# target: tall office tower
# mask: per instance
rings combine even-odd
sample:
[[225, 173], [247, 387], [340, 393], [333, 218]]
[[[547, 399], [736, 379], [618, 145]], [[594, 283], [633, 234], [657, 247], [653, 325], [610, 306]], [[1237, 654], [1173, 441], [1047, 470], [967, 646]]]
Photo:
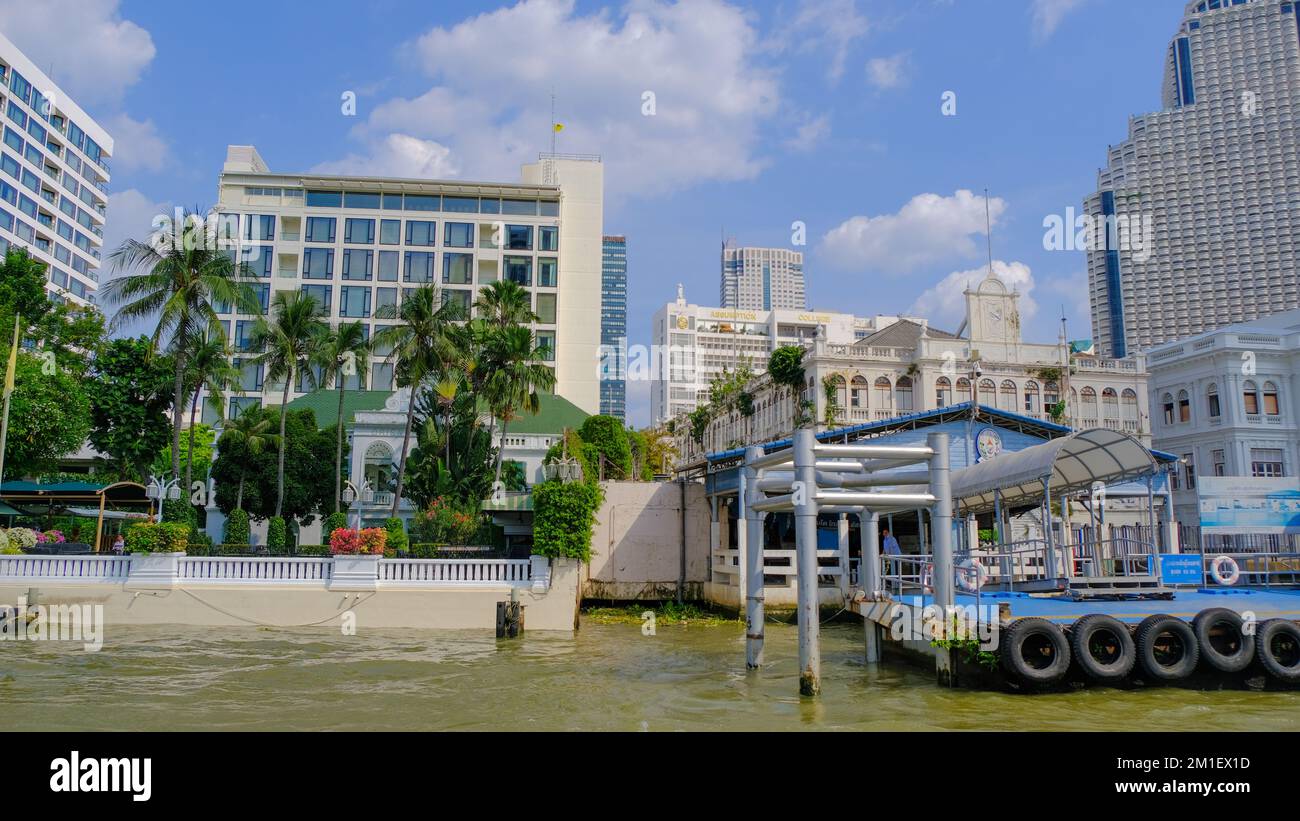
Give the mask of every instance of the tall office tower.
[[[219, 184], [220, 235], [238, 237], [243, 258], [261, 278], [259, 288], [263, 311], [269, 306], [272, 289], [301, 291], [315, 297], [330, 322], [361, 321], [371, 336], [393, 321], [383, 318], [411, 290], [432, 282], [440, 288], [444, 301], [456, 301], [468, 313], [480, 287], [503, 278], [525, 286], [539, 320], [533, 328], [537, 345], [545, 349], [558, 377], [555, 392], [590, 414], [600, 406], [598, 369], [600, 328], [591, 318], [600, 312], [603, 192], [603, 167], [598, 157], [543, 157], [524, 167], [522, 184], [272, 173], [253, 146], [230, 146]], [[257, 318], [225, 308], [227, 332], [244, 372], [243, 388], [232, 396], [232, 415], [247, 405], [280, 403], [282, 386], [265, 385], [262, 372], [251, 360], [250, 336]], [[375, 391], [393, 388], [392, 367], [381, 353], [373, 359], [367, 387]], [[307, 392], [310, 383], [299, 378], [289, 398]]]
[[806, 300], [802, 253], [785, 249], [740, 247], [729, 239], [722, 248], [720, 295], [720, 307], [764, 311], [777, 309], [806, 310]]
[[5, 113], [0, 169], [0, 254], [12, 246], [25, 248], [32, 257], [47, 265], [47, 290], [51, 299], [81, 305], [93, 304], [98, 285], [107, 202], [108, 166], [113, 150], [113, 139], [11, 42], [0, 33], [0, 109]]
[[1300, 16], [1292, 0], [1200, 0], [1189, 4], [1167, 54], [1163, 86], [1163, 111], [1131, 119], [1129, 139], [1109, 149], [1108, 167], [1099, 172], [1098, 191], [1085, 201], [1085, 210], [1101, 228], [1087, 255], [1094, 335], [1101, 355], [1121, 357], [1153, 345], [1300, 306]]
[[627, 310], [627, 265], [625, 236], [604, 236], [603, 243], [601, 321], [602, 360], [600, 394], [600, 414], [626, 420]]

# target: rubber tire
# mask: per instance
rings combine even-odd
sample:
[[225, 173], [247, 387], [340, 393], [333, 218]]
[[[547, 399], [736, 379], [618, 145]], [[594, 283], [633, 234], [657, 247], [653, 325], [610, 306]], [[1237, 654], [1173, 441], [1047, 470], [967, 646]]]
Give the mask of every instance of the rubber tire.
[[[1038, 686], [1048, 686], [1056, 683], [1065, 677], [1069, 670], [1071, 659], [1070, 647], [1064, 631], [1058, 626], [1042, 618], [1024, 618], [1014, 622], [1004, 630], [1000, 642], [1000, 655], [1003, 668], [1007, 673], [1023, 682]], [[1054, 655], [1045, 666], [1040, 667], [1027, 661], [1022, 650], [1026, 641], [1035, 638], [1047, 641], [1050, 647], [1042, 647]]]
[[[1073, 658], [1083, 672], [1092, 680], [1103, 683], [1117, 683], [1127, 678], [1137, 663], [1136, 645], [1127, 626], [1113, 617], [1102, 614], [1092, 614], [1077, 620], [1071, 629], [1070, 638]], [[1090, 650], [1091, 640], [1103, 631], [1111, 633], [1118, 644], [1118, 657], [1110, 664], [1095, 657]]]
[[[1202, 660], [1213, 669], [1226, 673], [1238, 673], [1249, 667], [1256, 654], [1256, 643], [1253, 637], [1243, 635], [1244, 621], [1238, 612], [1224, 608], [1213, 608], [1201, 612], [1194, 619], [1193, 626]], [[1227, 654], [1215, 648], [1210, 631], [1216, 627], [1229, 628], [1236, 632], [1237, 651], [1231, 654]]]
[[1288, 638], [1297, 645], [1296, 652], [1300, 652], [1300, 625], [1284, 619], [1273, 619], [1264, 622], [1257, 627], [1255, 638], [1256, 648], [1256, 656], [1269, 674], [1280, 681], [1290, 684], [1300, 684], [1300, 662], [1293, 666], [1286, 666], [1272, 653], [1271, 644], [1275, 638]]
[[[1153, 615], [1140, 622], [1136, 632], [1136, 639], [1138, 662], [1143, 673], [1152, 679], [1165, 682], [1180, 681], [1190, 676], [1195, 670], [1199, 661], [1199, 643], [1191, 626], [1183, 620], [1167, 615]], [[1162, 665], [1156, 660], [1154, 641], [1165, 632], [1175, 634], [1181, 641], [1184, 647], [1184, 655], [1176, 664], [1168, 666]]]

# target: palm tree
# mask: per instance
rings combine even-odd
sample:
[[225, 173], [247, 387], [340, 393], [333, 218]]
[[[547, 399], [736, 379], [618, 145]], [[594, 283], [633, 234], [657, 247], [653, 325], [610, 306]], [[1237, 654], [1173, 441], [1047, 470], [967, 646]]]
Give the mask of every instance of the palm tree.
[[336, 458], [336, 491], [334, 503], [334, 512], [339, 512], [341, 508], [343, 474], [342, 459], [344, 436], [344, 404], [347, 377], [357, 375], [359, 387], [365, 388], [371, 345], [362, 322], [342, 323], [322, 339], [313, 361], [320, 369], [322, 383], [333, 383], [339, 395], [338, 400]]
[[[319, 305], [314, 298], [298, 291], [276, 291], [271, 307], [271, 319], [259, 318], [251, 336], [252, 347], [263, 352], [254, 360], [264, 366], [267, 380], [273, 381], [284, 380], [279, 431], [280, 438], [277, 477], [277, 498], [274, 516], [281, 517], [284, 493], [285, 423], [291, 387], [302, 366], [309, 364], [322, 339], [329, 331], [328, 325], [320, 319]], [[309, 386], [315, 387], [315, 375], [309, 367], [301, 371], [306, 375]]]
[[556, 380], [554, 371], [542, 362], [547, 357], [548, 349], [536, 346], [530, 329], [519, 324], [498, 329], [489, 339], [486, 352], [490, 374], [487, 380], [486, 391], [494, 417], [502, 420], [501, 442], [496, 459], [494, 485], [500, 481], [507, 424], [521, 412], [536, 414], [540, 409], [539, 390], [548, 391], [553, 390]]
[[189, 353], [186, 380], [186, 389], [190, 397], [188, 454], [185, 469], [185, 489], [191, 488], [195, 432], [194, 419], [201, 393], [206, 392], [208, 405], [216, 412], [219, 418], [224, 417], [225, 392], [240, 386], [241, 371], [232, 364], [230, 351], [221, 336], [208, 335], [201, 339], [185, 343]]
[[[271, 420], [261, 409], [251, 408], [245, 410], [232, 420], [227, 421], [222, 438], [228, 438], [234, 443], [242, 443], [251, 456], [259, 455], [268, 447], [278, 447], [282, 437], [270, 432]], [[242, 509], [242, 502], [244, 483], [248, 464], [241, 465], [241, 470], [235, 509]]]
[[452, 370], [461, 353], [453, 342], [454, 323], [463, 318], [458, 304], [453, 302], [443, 303], [437, 287], [427, 284], [406, 296], [397, 314], [401, 324], [388, 327], [376, 334], [374, 346], [392, 348], [388, 359], [396, 364], [397, 385], [411, 388], [391, 516], [397, 517], [400, 504], [416, 400], [419, 389], [427, 379], [443, 377]]
[[147, 243], [129, 238], [108, 256], [114, 270], [128, 273], [109, 282], [102, 292], [107, 302], [119, 306], [109, 328], [114, 331], [130, 320], [158, 318], [150, 343], [156, 352], [168, 336], [175, 369], [173, 404], [172, 476], [180, 476], [180, 440], [185, 393], [185, 374], [190, 354], [185, 343], [201, 338], [204, 334], [219, 335], [222, 331], [215, 307], [220, 302], [249, 314], [260, 314], [260, 303], [247, 280], [254, 276], [247, 264], [235, 262], [232, 254], [221, 246], [197, 212], [186, 212], [175, 237], [164, 237]]
[[474, 304], [478, 317], [491, 327], [502, 328], [514, 325], [523, 325], [539, 321], [539, 317], [531, 309], [531, 294], [517, 283], [507, 280], [497, 280], [481, 288]]

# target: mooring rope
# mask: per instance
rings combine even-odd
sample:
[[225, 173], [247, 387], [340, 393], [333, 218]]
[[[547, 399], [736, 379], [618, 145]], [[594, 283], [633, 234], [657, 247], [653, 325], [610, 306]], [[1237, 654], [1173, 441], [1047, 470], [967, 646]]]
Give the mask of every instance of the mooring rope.
[[350, 607], [339, 611], [323, 619], [312, 622], [297, 624], [274, 624], [244, 617], [204, 600], [192, 591], [182, 588], [182, 591], [203, 605], [230, 617], [249, 624], [257, 626], [284, 628], [318, 626], [330, 621], [338, 617], [347, 610], [353, 609], [373, 597], [377, 593], [371, 592], [364, 599], [359, 599]]

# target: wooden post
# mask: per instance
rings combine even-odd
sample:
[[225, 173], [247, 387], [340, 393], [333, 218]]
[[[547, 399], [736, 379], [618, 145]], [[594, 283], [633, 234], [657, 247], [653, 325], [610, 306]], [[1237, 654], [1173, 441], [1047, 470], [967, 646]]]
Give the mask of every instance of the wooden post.
[[100, 498], [99, 513], [98, 513], [96, 533], [94, 547], [94, 553], [100, 552], [100, 548], [106, 498], [105, 494], [101, 491], [99, 494]]

